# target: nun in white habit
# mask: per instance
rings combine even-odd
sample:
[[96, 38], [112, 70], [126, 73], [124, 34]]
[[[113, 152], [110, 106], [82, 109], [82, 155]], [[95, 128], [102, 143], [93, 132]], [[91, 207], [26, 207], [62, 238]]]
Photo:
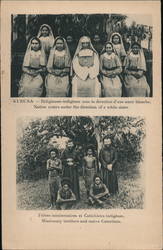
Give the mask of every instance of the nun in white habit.
[[90, 38], [86, 36], [84, 36], [80, 38], [74, 57], [72, 63], [72, 70], [73, 74], [72, 85], [72, 97], [99, 97], [101, 94], [101, 87], [100, 82], [99, 82], [97, 77], [99, 73], [99, 59], [98, 54], [94, 48], [93, 47]]

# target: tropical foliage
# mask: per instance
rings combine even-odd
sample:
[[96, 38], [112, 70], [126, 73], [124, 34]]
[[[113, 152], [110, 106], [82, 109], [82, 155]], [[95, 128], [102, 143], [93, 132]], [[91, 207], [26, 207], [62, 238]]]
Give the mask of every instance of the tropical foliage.
[[32, 37], [37, 35], [40, 26], [45, 23], [50, 25], [53, 31], [55, 37], [59, 35], [65, 37], [69, 34], [71, 34], [77, 42], [82, 35], [89, 35], [91, 38], [97, 32], [103, 40], [105, 35], [108, 36], [113, 32], [119, 32], [123, 36], [124, 41], [125, 38], [130, 36], [134, 38], [136, 35], [140, 39], [144, 39], [144, 35], [147, 32], [144, 25], [139, 25], [134, 22], [129, 26], [126, 25], [125, 21], [127, 17], [126, 15], [118, 14], [64, 14], [59, 15], [12, 15], [12, 32], [16, 34], [17, 38], [22, 37], [26, 38], [27, 42]]
[[119, 167], [124, 168], [128, 162], [139, 163], [143, 158], [143, 140], [145, 136], [145, 126], [143, 118], [125, 117], [85, 117], [69, 116], [65, 117], [58, 116], [54, 117], [49, 117], [43, 120], [41, 119], [32, 120], [23, 128], [22, 133], [18, 133], [17, 163], [18, 169], [17, 171], [18, 181], [25, 179], [38, 179], [47, 176], [46, 166], [46, 162], [49, 156], [49, 151], [51, 148], [58, 147], [60, 154], [65, 147], [67, 138], [71, 138], [74, 142], [76, 146], [81, 146], [84, 152], [88, 145], [94, 145], [95, 151], [98, 153], [102, 145], [103, 138], [107, 135], [111, 137], [114, 145], [117, 149], [119, 157], [118, 156]]

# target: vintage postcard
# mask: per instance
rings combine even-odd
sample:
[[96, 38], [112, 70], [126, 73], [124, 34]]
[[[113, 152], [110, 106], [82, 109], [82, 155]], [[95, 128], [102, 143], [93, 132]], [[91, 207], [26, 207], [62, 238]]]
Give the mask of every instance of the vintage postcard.
[[161, 94], [162, 90], [161, 73], [161, 28], [160, 1], [1, 1], [1, 91], [2, 123], [1, 129], [2, 137], [2, 247], [6, 250], [92, 250], [162, 250], [162, 149]]

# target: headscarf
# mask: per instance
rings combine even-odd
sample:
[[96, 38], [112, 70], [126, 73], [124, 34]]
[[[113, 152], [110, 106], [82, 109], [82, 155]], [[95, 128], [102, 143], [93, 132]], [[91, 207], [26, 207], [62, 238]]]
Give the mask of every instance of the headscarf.
[[66, 41], [63, 37], [57, 36], [59, 37], [56, 37], [53, 48], [51, 49], [50, 54], [47, 65], [47, 68], [53, 68], [55, 58], [56, 44], [57, 40], [61, 39], [62, 40], [64, 44], [65, 56], [65, 66], [70, 66], [71, 57], [70, 54], [68, 46]]
[[82, 43], [85, 42], [89, 42], [90, 46], [90, 48], [95, 54], [96, 52], [96, 54], [98, 57], [99, 58], [97, 51], [95, 50], [91, 42], [91, 40], [88, 36], [84, 36], [80, 38], [78, 44], [77, 48], [74, 55], [72, 62], [70, 74], [71, 76], [73, 73], [73, 64], [74, 60], [79, 53], [83, 48], [82, 47]]
[[46, 66], [46, 58], [45, 53], [42, 47], [41, 42], [39, 39], [39, 38], [32, 37], [34, 38], [31, 38], [28, 44], [24, 58], [23, 63], [23, 67], [29, 67], [30, 65], [30, 60], [31, 50], [32, 52], [31, 47], [31, 45], [32, 41], [36, 39], [36, 40], [38, 39], [40, 44], [40, 50], [39, 48], [40, 54], [40, 65], [42, 66]]
[[82, 43], [85, 42], [89, 42], [90, 46], [90, 49], [96, 53], [98, 55], [97, 51], [95, 50], [91, 42], [91, 39], [89, 37], [85, 36], [84, 36], [82, 37], [81, 37], [78, 43], [78, 45], [73, 58], [74, 61], [74, 59], [79, 53], [82, 49]]
[[45, 27], [49, 30], [49, 36], [48, 34], [50, 45], [52, 48], [54, 44], [54, 39], [55, 41], [54, 36], [52, 30], [50, 26], [46, 24], [44, 24], [40, 26], [39, 31], [37, 35], [37, 36], [39, 39], [42, 35], [42, 28]]
[[107, 41], [103, 47], [102, 52], [101, 50], [101, 54], [105, 53], [106, 51], [106, 45], [109, 44], [112, 46], [112, 52], [116, 54], [116, 53], [113, 43], [109, 41]]
[[[121, 63], [121, 61], [116, 52], [112, 43], [108, 41], [109, 42], [106, 42], [101, 52], [101, 56], [105, 55], [103, 56], [108, 59], [112, 59], [114, 60], [111, 60], [110, 65], [111, 69], [112, 68], [116, 66], [118, 67], [122, 66]], [[107, 54], [106, 49], [106, 45], [108, 44], [112, 45], [112, 51], [113, 53], [109, 55]]]
[[119, 42], [120, 48], [120, 53], [121, 55], [120, 56], [126, 56], [126, 52], [124, 47], [122, 37], [119, 33], [116, 32], [112, 33], [112, 34], [110, 38], [110, 42], [112, 43], [115, 50], [118, 56], [119, 56], [118, 51], [116, 50], [116, 46], [112, 41], [112, 40], [115, 35], [119, 37], [120, 43]]
[[[140, 69], [144, 71], [146, 71], [146, 63], [144, 54], [143, 49], [142, 49], [140, 44], [136, 42], [135, 42], [133, 43], [132, 43], [128, 52], [128, 56], [125, 58], [124, 65], [126, 68], [129, 66], [129, 62], [128, 57], [131, 56], [137, 56], [137, 63], [138, 69]], [[139, 46], [140, 48], [138, 52], [138, 55], [134, 55], [132, 51], [132, 48], [134, 44], [140, 45]]]

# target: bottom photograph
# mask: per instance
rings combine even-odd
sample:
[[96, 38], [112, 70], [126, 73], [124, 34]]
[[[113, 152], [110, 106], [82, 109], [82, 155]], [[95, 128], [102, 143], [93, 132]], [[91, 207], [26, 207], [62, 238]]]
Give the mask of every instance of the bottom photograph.
[[17, 209], [22, 210], [57, 210], [96, 209], [143, 209], [144, 205], [144, 154], [146, 130], [145, 121], [144, 117], [114, 116], [48, 116], [46, 117], [19, 117], [17, 120], [17, 165], [16, 169], [17, 205]]

